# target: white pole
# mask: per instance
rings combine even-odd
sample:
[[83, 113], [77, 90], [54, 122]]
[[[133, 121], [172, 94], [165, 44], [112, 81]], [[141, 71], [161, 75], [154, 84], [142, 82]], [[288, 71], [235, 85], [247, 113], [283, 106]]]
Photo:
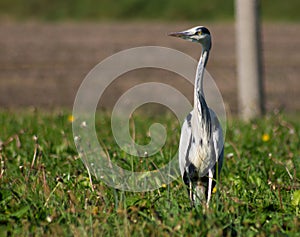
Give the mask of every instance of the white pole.
[[235, 0], [236, 10], [236, 28], [237, 50], [237, 65], [238, 87], [238, 92], [239, 112], [241, 117], [246, 120], [254, 118], [263, 114], [264, 110], [264, 99], [262, 75], [261, 43], [259, 13], [259, 0]]

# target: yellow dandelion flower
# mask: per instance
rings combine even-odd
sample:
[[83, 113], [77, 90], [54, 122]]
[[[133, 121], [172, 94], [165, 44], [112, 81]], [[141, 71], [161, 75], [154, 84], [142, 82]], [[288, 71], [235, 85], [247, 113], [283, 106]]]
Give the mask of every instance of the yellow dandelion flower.
[[212, 191], [212, 193], [216, 193], [217, 191], [217, 190], [216, 186], [215, 186]]
[[162, 188], [166, 188], [168, 186], [166, 184], [162, 184], [161, 186]]
[[270, 138], [269, 134], [265, 134], [267, 133], [263, 134], [261, 139], [262, 139], [263, 142], [267, 142], [271, 139]]
[[68, 122], [72, 123], [74, 120], [74, 116], [73, 115], [69, 115], [68, 118]]

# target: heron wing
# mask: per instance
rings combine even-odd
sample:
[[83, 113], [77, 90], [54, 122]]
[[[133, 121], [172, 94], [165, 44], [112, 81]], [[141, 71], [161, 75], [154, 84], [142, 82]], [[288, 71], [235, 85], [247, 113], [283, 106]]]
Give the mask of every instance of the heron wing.
[[192, 111], [185, 119], [181, 129], [181, 133], [179, 147], [179, 163], [181, 174], [181, 176], [183, 176], [188, 159], [188, 156], [190, 152], [192, 140], [192, 136], [191, 123]]
[[210, 114], [212, 122], [213, 140], [215, 150], [216, 160], [218, 167], [215, 166], [213, 170], [214, 174], [215, 174], [216, 168], [218, 168], [218, 173], [219, 175], [222, 167], [224, 151], [224, 141], [222, 128], [220, 124], [219, 120], [214, 111], [210, 109]]
[[222, 153], [224, 145], [223, 133], [222, 128], [220, 124], [219, 120], [215, 113], [212, 109], [209, 109], [212, 123], [212, 136], [215, 150], [216, 158], [216, 163], [220, 158], [220, 156]]

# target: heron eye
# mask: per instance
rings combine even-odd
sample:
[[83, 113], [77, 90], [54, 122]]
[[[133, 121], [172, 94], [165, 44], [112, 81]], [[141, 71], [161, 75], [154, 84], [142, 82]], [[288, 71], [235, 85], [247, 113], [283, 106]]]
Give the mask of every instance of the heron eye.
[[197, 32], [198, 35], [202, 35], [202, 31], [201, 30]]

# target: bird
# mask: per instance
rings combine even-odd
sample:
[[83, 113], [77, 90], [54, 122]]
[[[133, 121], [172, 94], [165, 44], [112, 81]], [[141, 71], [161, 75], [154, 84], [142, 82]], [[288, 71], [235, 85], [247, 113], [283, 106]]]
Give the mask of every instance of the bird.
[[197, 65], [194, 88], [194, 103], [192, 111], [186, 117], [181, 128], [181, 132], [179, 144], [179, 165], [180, 171], [183, 181], [187, 187], [189, 197], [192, 206], [205, 205], [209, 207], [212, 191], [215, 186], [220, 174], [223, 163], [224, 150], [223, 131], [216, 113], [210, 108], [206, 102], [203, 87], [203, 83], [205, 68], [208, 61], [209, 55], [212, 45], [212, 38], [209, 30], [203, 26], [197, 26], [190, 29], [178, 32], [169, 33], [169, 36], [178, 37], [193, 42], [200, 43], [202, 49], [200, 59]]

